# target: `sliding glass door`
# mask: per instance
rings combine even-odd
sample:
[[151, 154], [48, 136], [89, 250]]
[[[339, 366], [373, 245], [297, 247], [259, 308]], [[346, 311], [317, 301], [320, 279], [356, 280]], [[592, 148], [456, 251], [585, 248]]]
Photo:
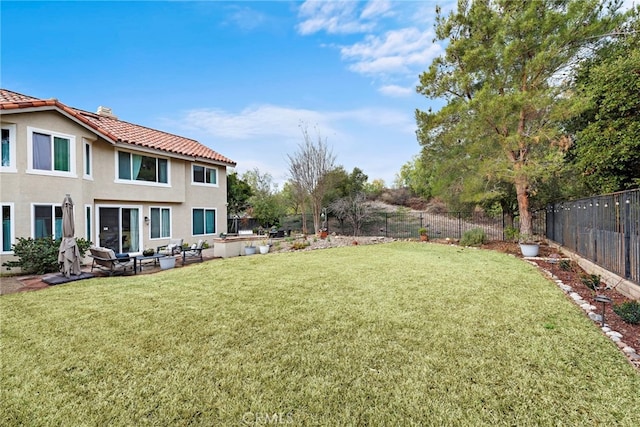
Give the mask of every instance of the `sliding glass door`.
[[114, 207], [98, 206], [99, 245], [103, 247], [111, 248], [117, 253], [139, 252], [141, 235], [140, 230], [140, 208], [136, 207]]

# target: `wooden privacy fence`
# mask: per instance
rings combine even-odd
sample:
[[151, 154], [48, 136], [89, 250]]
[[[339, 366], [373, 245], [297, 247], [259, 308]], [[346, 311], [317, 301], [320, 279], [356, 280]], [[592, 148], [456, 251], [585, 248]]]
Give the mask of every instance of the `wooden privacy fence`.
[[622, 277], [640, 285], [640, 189], [622, 192], [556, 203], [548, 206], [546, 210], [546, 237], [572, 250], [581, 256]]

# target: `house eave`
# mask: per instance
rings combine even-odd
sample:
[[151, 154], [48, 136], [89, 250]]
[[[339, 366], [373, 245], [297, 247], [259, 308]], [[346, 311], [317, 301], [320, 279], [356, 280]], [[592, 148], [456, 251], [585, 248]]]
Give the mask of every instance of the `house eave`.
[[117, 142], [114, 136], [101, 131], [93, 126], [90, 122], [81, 120], [75, 115], [68, 112], [56, 105], [46, 105], [44, 106], [39, 106], [20, 108], [12, 108], [8, 109], [4, 108], [0, 109], [1, 115], [29, 113], [36, 112], [55, 111], [66, 117], [86, 129], [107, 141], [109, 143], [113, 145]]
[[226, 162], [218, 160], [201, 157], [197, 157], [181, 154], [168, 150], [144, 147], [138, 144], [123, 141], [108, 133], [104, 132], [97, 128], [89, 120], [84, 120], [76, 114], [68, 112], [63, 106], [60, 106], [58, 101], [52, 100], [48, 100], [45, 105], [25, 107], [20, 107], [18, 102], [14, 107], [7, 108], [3, 105], [0, 109], [0, 115], [5, 115], [38, 112], [55, 111], [101, 138], [110, 144], [116, 147], [138, 152], [142, 152], [174, 158], [188, 161], [192, 161], [219, 166], [232, 167], [236, 166], [236, 162]]

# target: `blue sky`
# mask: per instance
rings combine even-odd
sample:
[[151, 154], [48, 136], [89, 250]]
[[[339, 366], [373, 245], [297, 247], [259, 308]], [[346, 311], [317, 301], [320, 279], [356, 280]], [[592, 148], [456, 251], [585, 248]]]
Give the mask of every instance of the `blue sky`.
[[372, 179], [383, 179], [389, 187], [400, 167], [420, 151], [415, 135], [414, 110], [436, 105], [414, 92], [419, 75], [442, 50], [432, 43], [436, 1], [341, 1], [131, 2], [17, 2], [3, 0], [0, 4], [1, 20], [1, 87], [40, 98], [57, 98], [67, 105], [94, 112], [99, 105], [108, 106], [122, 120], [194, 138], [236, 161], [240, 173], [253, 168], [270, 173], [279, 184], [288, 179], [287, 154], [293, 154], [302, 140], [301, 125], [307, 126], [313, 138], [324, 137], [336, 156], [336, 163], [349, 171], [358, 166]]
[[[420, 149], [415, 136], [414, 109], [437, 109], [442, 105], [415, 93], [418, 77], [445, 48], [432, 42], [436, 4], [446, 11], [456, 6], [456, 0], [390, 1], [272, 1], [48, 2], [0, 1], [0, 85], [4, 88], [42, 98], [55, 98], [73, 107], [95, 112], [100, 105], [109, 107], [122, 120], [194, 138], [237, 162], [239, 173], [255, 168], [270, 173], [278, 184], [288, 180], [287, 154], [294, 154], [302, 140], [301, 125], [307, 126], [313, 138], [324, 137], [342, 166], [349, 171], [358, 166], [372, 179], [382, 179], [391, 187], [396, 174]], [[628, 8], [634, 0], [624, 0]]]

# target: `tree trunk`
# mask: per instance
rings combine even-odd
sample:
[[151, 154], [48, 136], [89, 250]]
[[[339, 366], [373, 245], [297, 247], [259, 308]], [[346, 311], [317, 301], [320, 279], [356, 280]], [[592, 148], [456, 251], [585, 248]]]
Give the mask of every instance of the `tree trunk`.
[[305, 205], [304, 201], [302, 201], [301, 206], [301, 220], [302, 230], [303, 234], [307, 234], [307, 225], [306, 214]]
[[[526, 173], [521, 171], [527, 160], [529, 151], [526, 144], [524, 136], [525, 130], [525, 124], [527, 116], [525, 110], [521, 108], [520, 112], [517, 131], [519, 138], [519, 152], [514, 165], [515, 179], [514, 181], [520, 218], [520, 236], [530, 236], [533, 234], [532, 225], [532, 219], [529, 207], [529, 198], [528, 194], [529, 180]], [[526, 80], [526, 73], [523, 73], [523, 85], [521, 89], [523, 93], [527, 91]]]
[[531, 236], [533, 233], [532, 222], [532, 218], [529, 206], [529, 197], [527, 192], [528, 188], [528, 181], [526, 177], [521, 175], [516, 177], [515, 182], [515, 186], [518, 204], [518, 208], [520, 219], [520, 233], [522, 237], [526, 235]]
[[320, 215], [321, 207], [319, 202], [314, 199], [312, 202], [313, 219], [314, 227], [314, 233], [317, 234], [320, 230], [321, 226], [320, 225]]

